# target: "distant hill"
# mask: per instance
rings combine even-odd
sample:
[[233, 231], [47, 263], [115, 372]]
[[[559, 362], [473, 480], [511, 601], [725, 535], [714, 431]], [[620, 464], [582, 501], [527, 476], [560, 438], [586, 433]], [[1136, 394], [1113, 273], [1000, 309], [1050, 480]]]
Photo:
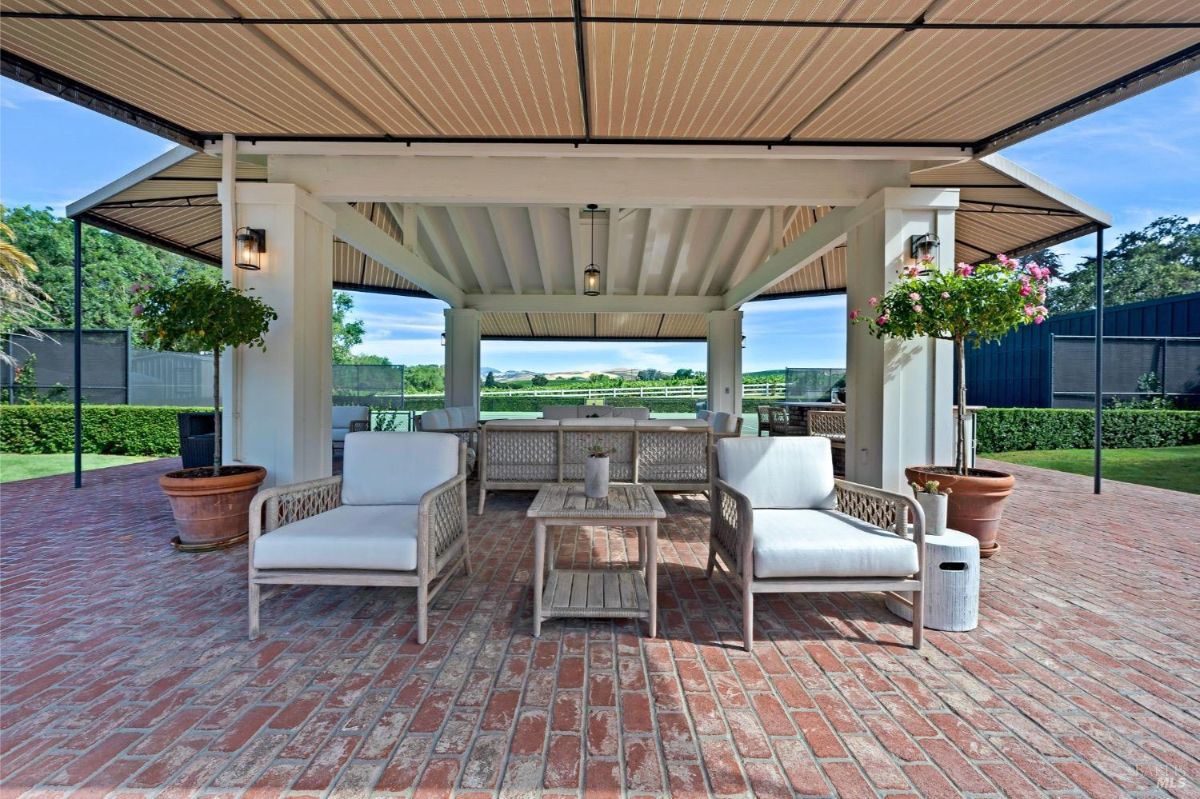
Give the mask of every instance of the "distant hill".
[[744, 373], [744, 379], [755, 378], [781, 377], [785, 376], [786, 370], [784, 369], [771, 369]]

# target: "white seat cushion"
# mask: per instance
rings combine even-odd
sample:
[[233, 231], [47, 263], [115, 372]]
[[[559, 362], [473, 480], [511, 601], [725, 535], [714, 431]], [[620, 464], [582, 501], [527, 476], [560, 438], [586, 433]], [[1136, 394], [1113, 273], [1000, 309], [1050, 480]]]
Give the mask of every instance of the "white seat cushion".
[[762, 438], [741, 437], [721, 439], [717, 445], [719, 476], [748, 497], [754, 508], [787, 508], [832, 509], [835, 503], [833, 466], [829, 439], [821, 437], [784, 437]]
[[414, 571], [416, 567], [416, 547], [418, 507], [414, 505], [343, 505], [330, 511], [286, 525], [259, 538], [254, 547], [254, 569], [359, 569], [401, 571]]
[[756, 509], [753, 513], [753, 551], [755, 578], [905, 577], [918, 572], [918, 557], [916, 543], [836, 511], [822, 510]]
[[459, 439], [452, 434], [427, 432], [356, 432], [348, 435], [345, 440], [341, 501], [345, 505], [418, 505], [424, 493], [455, 476], [458, 472]]
[[349, 428], [342, 428], [334, 427], [332, 430], [332, 441], [337, 442], [343, 442], [349, 432]]

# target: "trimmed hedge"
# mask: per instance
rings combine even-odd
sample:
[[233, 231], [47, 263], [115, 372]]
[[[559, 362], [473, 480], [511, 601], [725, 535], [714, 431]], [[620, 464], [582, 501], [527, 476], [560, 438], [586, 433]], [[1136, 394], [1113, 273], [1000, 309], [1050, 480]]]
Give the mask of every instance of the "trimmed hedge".
[[[99, 454], [173, 456], [180, 454], [176, 414], [186, 411], [211, 412], [211, 409], [155, 406], [86, 405], [83, 409], [83, 452]], [[0, 405], [0, 451], [24, 454], [47, 454], [73, 451], [73, 406], [65, 404], [41, 404], [37, 405]]]
[[[1015, 408], [988, 408], [978, 412], [977, 449], [980, 453], [988, 453], [1024, 450], [1080, 449], [1093, 447], [1094, 418], [1092, 410], [1083, 409]], [[1200, 444], [1200, 411], [1107, 409], [1103, 413], [1103, 448], [1148, 448]]]

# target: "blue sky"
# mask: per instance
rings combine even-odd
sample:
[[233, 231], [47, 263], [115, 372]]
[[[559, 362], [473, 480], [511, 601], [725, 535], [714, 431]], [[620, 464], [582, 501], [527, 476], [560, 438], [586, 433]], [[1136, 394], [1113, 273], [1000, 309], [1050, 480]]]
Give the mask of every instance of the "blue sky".
[[[1175, 214], [1200, 219], [1200, 75], [1192, 75], [1050, 131], [1003, 151], [1005, 156], [1113, 215], [1112, 237], [1141, 227], [1160, 215]], [[0, 201], [7, 205], [50, 206], [57, 210], [172, 147], [162, 139], [5, 79], [0, 79]], [[746, 371], [793, 366], [844, 366], [845, 307], [842, 296], [750, 303], [745, 311]], [[550, 372], [614, 367], [705, 368], [704, 344], [669, 344], [546, 342], [483, 342], [482, 362], [485, 366]], [[398, 363], [438, 363], [444, 356], [439, 342], [444, 304], [431, 300], [356, 294], [356, 314], [366, 322], [368, 335], [360, 351], [385, 355]], [[1070, 265], [1094, 248], [1093, 238], [1089, 237], [1059, 247]]]

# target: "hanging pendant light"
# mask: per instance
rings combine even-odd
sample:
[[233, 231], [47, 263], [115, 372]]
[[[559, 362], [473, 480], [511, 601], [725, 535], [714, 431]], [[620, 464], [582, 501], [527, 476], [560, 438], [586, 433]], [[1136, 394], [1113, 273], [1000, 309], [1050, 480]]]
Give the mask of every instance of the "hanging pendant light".
[[595, 242], [595, 231], [594, 227], [595, 215], [599, 206], [595, 204], [588, 204], [587, 209], [591, 217], [591, 231], [590, 262], [584, 271], [583, 294], [587, 296], [598, 296], [600, 292], [600, 284], [601, 272], [595, 262], [594, 246]]

